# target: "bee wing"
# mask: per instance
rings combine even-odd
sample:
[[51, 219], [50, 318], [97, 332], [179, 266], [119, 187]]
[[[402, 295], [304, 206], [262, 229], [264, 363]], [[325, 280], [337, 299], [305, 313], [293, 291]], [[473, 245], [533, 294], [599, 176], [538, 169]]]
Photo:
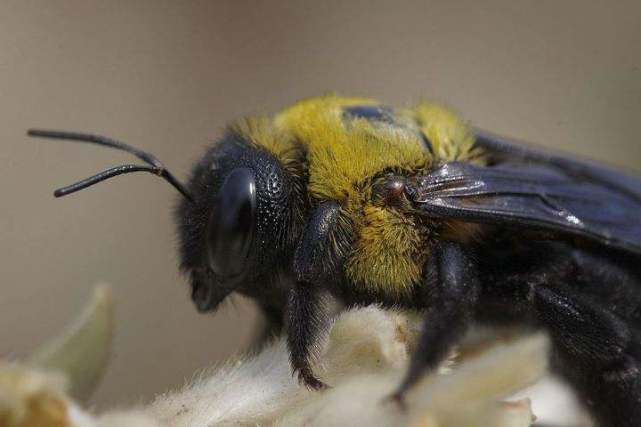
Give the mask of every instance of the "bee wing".
[[641, 254], [641, 201], [622, 184], [623, 191], [619, 190], [616, 175], [600, 175], [601, 171], [596, 169], [596, 180], [590, 173], [592, 168], [585, 164], [581, 175], [550, 163], [513, 158], [488, 166], [476, 166], [470, 163], [454, 162], [443, 165], [428, 175], [416, 178], [408, 187], [409, 196], [422, 213], [433, 217], [459, 219], [464, 221], [505, 225], [525, 226], [542, 230], [580, 236], [608, 245]]
[[491, 161], [495, 163], [510, 162], [517, 162], [531, 164], [542, 164], [550, 168], [555, 168], [578, 181], [587, 181], [623, 194], [641, 203], [641, 177], [629, 175], [620, 171], [589, 160], [579, 160], [571, 158], [566, 155], [537, 147], [523, 142], [499, 136], [486, 131], [475, 129], [476, 145], [488, 153]]

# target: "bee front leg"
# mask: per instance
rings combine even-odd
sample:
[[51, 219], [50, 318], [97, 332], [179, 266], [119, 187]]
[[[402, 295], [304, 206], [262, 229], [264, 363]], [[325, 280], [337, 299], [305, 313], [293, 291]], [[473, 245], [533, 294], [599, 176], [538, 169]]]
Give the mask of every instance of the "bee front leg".
[[296, 282], [290, 293], [287, 316], [287, 340], [292, 368], [294, 372], [304, 384], [313, 389], [321, 389], [327, 386], [314, 375], [311, 366], [311, 357], [318, 342], [319, 336], [327, 330], [330, 320], [329, 308], [324, 302], [324, 289], [322, 285], [327, 280], [336, 280], [337, 275], [338, 255], [335, 247], [338, 216], [340, 212], [339, 204], [332, 202], [325, 202], [314, 210], [295, 252], [293, 269], [295, 274]]
[[288, 324], [287, 341], [293, 373], [297, 375], [301, 383], [314, 390], [324, 389], [328, 386], [316, 377], [311, 367], [311, 359], [321, 334], [326, 331], [329, 321], [329, 315], [324, 307], [319, 289], [315, 289], [313, 285], [299, 281], [291, 291], [288, 306]]
[[464, 335], [472, 319], [479, 293], [479, 280], [475, 263], [467, 250], [457, 243], [446, 242], [436, 248], [426, 269], [426, 292], [429, 296], [428, 307], [425, 315], [421, 333], [416, 350], [411, 360], [409, 369], [400, 385], [390, 398], [402, 405], [404, 395], [427, 371], [435, 369], [447, 356], [453, 347]]

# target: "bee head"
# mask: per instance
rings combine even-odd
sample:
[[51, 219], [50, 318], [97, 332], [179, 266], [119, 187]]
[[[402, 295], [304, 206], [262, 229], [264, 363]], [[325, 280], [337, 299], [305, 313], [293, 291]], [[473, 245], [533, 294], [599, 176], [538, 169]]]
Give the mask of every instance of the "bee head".
[[176, 179], [155, 156], [119, 141], [101, 136], [83, 133], [32, 129], [27, 134], [35, 137], [91, 143], [130, 152], [147, 165], [128, 164], [114, 167], [55, 191], [55, 197], [65, 196], [116, 176], [136, 172], [148, 172], [163, 178], [178, 190], [182, 196], [176, 211], [180, 243], [181, 269], [190, 276], [193, 300], [199, 311], [212, 311], [231, 291], [239, 291], [251, 296], [262, 289], [259, 282], [271, 274], [277, 274], [289, 259], [300, 228], [303, 204], [300, 188], [300, 176], [294, 177], [273, 154], [237, 133], [233, 132], [211, 147], [194, 167], [191, 178], [186, 186]]
[[194, 168], [191, 178], [187, 186], [193, 200], [182, 199], [176, 212], [181, 246], [181, 268], [190, 275], [192, 290], [192, 299], [199, 311], [212, 311], [230, 292], [237, 291], [254, 297], [262, 288], [259, 283], [282, 269], [293, 251], [293, 238], [300, 209], [300, 198], [294, 197], [293, 179], [277, 158], [269, 152], [238, 134], [232, 132], [210, 148]]

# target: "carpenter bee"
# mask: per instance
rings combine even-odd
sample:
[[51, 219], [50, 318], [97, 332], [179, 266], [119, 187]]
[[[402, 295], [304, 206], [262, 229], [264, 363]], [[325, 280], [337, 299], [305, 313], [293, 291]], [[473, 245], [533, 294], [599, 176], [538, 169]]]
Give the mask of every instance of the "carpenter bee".
[[438, 105], [422, 104], [410, 109], [395, 109], [370, 99], [329, 96], [304, 100], [269, 118], [251, 118], [235, 122], [195, 165], [188, 183], [183, 186], [154, 156], [108, 138], [74, 133], [30, 130], [32, 136], [92, 142], [131, 152], [149, 165], [122, 165], [56, 191], [55, 196], [63, 196], [119, 174], [142, 171], [158, 174], [183, 195], [176, 210], [182, 270], [189, 276], [193, 300], [199, 311], [213, 311], [228, 294], [237, 292], [255, 299], [267, 318], [270, 332], [286, 331], [292, 369], [304, 384], [316, 390], [324, 387], [311, 368], [311, 354], [331, 316], [322, 301], [325, 292], [350, 306], [372, 304], [417, 309], [424, 313], [423, 331], [405, 378], [391, 397], [399, 401], [419, 378], [442, 361], [472, 323], [515, 323], [547, 329], [553, 343], [552, 366], [571, 383], [602, 426], [633, 426], [641, 419], [641, 180], [589, 162], [574, 160], [468, 128], [452, 111]]

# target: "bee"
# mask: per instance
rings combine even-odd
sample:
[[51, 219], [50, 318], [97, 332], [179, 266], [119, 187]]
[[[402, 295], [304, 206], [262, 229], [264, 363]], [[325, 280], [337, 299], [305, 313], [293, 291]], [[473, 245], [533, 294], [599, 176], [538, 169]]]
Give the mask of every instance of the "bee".
[[473, 129], [446, 107], [424, 103], [412, 108], [392, 108], [371, 99], [332, 96], [304, 99], [272, 117], [249, 118], [235, 122], [195, 165], [187, 184], [182, 184], [153, 156], [123, 143], [100, 136], [43, 130], [29, 130], [31, 136], [89, 142], [131, 152], [148, 165], [121, 165], [54, 192], [61, 197], [115, 176], [135, 172], [150, 172], [168, 181], [182, 196], [176, 210], [182, 270], [189, 276], [192, 300], [200, 312], [213, 311], [233, 291], [254, 299], [267, 319], [266, 333], [286, 331], [292, 369], [302, 383], [315, 390], [325, 387], [310, 367], [314, 348], [331, 318], [322, 296], [328, 292], [349, 307], [372, 304], [420, 310], [425, 315], [422, 332], [405, 377], [391, 397], [400, 402], [409, 388], [444, 359], [473, 323], [516, 324], [548, 330], [553, 346], [552, 365], [574, 388], [602, 426], [632, 426], [641, 418], [641, 179], [586, 161], [576, 160]]

